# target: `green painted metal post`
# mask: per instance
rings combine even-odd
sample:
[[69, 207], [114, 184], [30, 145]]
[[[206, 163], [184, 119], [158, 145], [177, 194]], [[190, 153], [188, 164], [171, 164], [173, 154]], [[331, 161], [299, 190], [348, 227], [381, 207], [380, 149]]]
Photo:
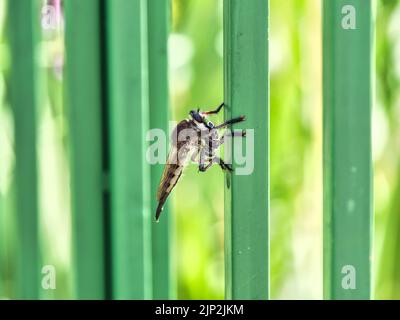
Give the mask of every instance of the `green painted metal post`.
[[15, 172], [17, 192], [17, 237], [18, 241], [17, 278], [17, 298], [24, 299], [35, 299], [39, 298], [40, 278], [40, 258], [38, 236], [38, 188], [37, 184], [36, 115], [38, 103], [37, 59], [36, 55], [39, 36], [38, 6], [36, 1], [15, 0], [8, 2], [8, 17], [11, 55], [12, 59], [12, 66], [10, 82], [11, 96], [11, 102], [14, 114], [15, 128], [15, 147], [16, 163]]
[[104, 232], [103, 178], [102, 159], [102, 140], [101, 115], [102, 111], [101, 62], [100, 23], [100, 2], [96, 0], [67, 0], [65, 3], [66, 9], [66, 92], [65, 101], [68, 109], [70, 142], [71, 180], [71, 187], [75, 273], [75, 290], [77, 299], [101, 299], [106, 297], [105, 279]]
[[[5, 222], [4, 215], [4, 196], [2, 192], [0, 190], [0, 295], [4, 297], [6, 296], [6, 292], [4, 283], [5, 273], [5, 269], [3, 265], [4, 258], [5, 254], [6, 251], [4, 229], [5, 231], [4, 224], [4, 220]], [[0, 99], [0, 107], [1, 109], [1, 104], [2, 102]]]
[[152, 296], [151, 273], [151, 239], [150, 202], [150, 168], [145, 156], [146, 146], [146, 136], [149, 120], [148, 114], [147, 33], [147, 1], [143, 0], [128, 1], [124, 0], [108, 0], [106, 9], [107, 41], [108, 87], [110, 126], [111, 172], [112, 252], [113, 299], [148, 299]]
[[372, 202], [371, 131], [372, 53], [372, 24], [370, 0], [324, 0], [323, 11], [324, 105], [324, 295], [326, 299], [369, 299], [371, 295], [371, 248]]
[[[224, 48], [225, 70], [225, 102], [227, 106], [225, 114], [226, 118], [246, 115], [246, 122], [236, 125], [235, 128], [247, 128], [247, 164], [251, 169], [251, 163], [254, 159], [254, 169], [240, 176], [238, 167], [233, 159], [235, 173], [226, 175], [225, 198], [225, 258], [226, 298], [231, 299], [268, 299], [269, 295], [269, 237], [268, 233], [269, 215], [269, 104], [268, 41], [268, 0], [224, 0]], [[250, 144], [254, 128], [254, 145]], [[235, 142], [233, 146], [233, 155], [238, 147]]]
[[[170, 0], [148, 0], [148, 30], [149, 52], [149, 93], [150, 115], [150, 128], [157, 128], [163, 130], [168, 136], [168, 111], [169, 107], [168, 80], [168, 42], [170, 11]], [[175, 296], [171, 270], [171, 244], [169, 231], [172, 224], [170, 213], [167, 205], [164, 209], [162, 223], [152, 224], [152, 245], [153, 295], [153, 299], [167, 299]], [[151, 168], [151, 212], [155, 213], [157, 205], [155, 194], [156, 195], [160, 178], [163, 170], [163, 164], [153, 164]]]

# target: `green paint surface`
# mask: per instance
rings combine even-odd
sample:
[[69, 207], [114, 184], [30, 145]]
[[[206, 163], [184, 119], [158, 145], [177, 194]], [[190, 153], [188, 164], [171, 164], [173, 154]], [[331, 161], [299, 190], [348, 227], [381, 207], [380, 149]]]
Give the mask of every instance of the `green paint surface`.
[[105, 256], [103, 189], [104, 181], [102, 163], [102, 105], [100, 23], [100, 5], [98, 0], [65, 0], [66, 14], [66, 84], [65, 99], [68, 116], [70, 143], [72, 213], [74, 269], [76, 299], [102, 299], [106, 297], [105, 274]]
[[[372, 31], [371, 2], [367, 0], [336, 1], [325, 0], [323, 10], [323, 38], [324, 123], [324, 298], [329, 299], [369, 299], [371, 295], [371, 243], [372, 207], [371, 125], [372, 59]], [[349, 15], [345, 5], [351, 5], [355, 9], [356, 29], [344, 29], [341, 20]], [[347, 288], [354, 270], [355, 288]]]
[[[226, 118], [236, 117], [242, 115], [246, 115], [246, 121], [233, 126], [237, 128], [247, 128], [249, 139], [254, 129], [254, 149], [247, 143], [243, 143], [243, 154], [249, 146], [247, 153], [248, 161], [254, 160], [254, 168], [251, 174], [243, 175], [238, 175], [240, 165], [234, 163], [235, 173], [226, 175], [225, 198], [225, 296], [229, 299], [269, 299], [269, 234], [268, 230], [269, 220], [269, 101], [268, 44], [268, 0], [224, 0], [224, 43], [225, 87]], [[240, 142], [233, 145], [233, 155], [239, 147]]]
[[18, 244], [16, 287], [16, 297], [20, 299], [38, 299], [41, 275], [40, 270], [40, 255], [38, 237], [38, 214], [37, 155], [36, 144], [37, 130], [36, 115], [38, 108], [38, 70], [36, 53], [39, 36], [38, 6], [36, 1], [28, 1], [14, 0], [8, 2], [8, 20], [12, 66], [10, 78], [10, 100], [14, 115], [15, 129], [15, 174], [16, 184], [17, 238]]
[[106, 6], [108, 83], [108, 98], [110, 135], [111, 177], [111, 188], [112, 258], [113, 298], [120, 299], [150, 299], [152, 295], [151, 273], [152, 275], [151, 252], [150, 187], [150, 167], [146, 159], [146, 134], [148, 130], [149, 117], [148, 112], [148, 88], [147, 13], [147, 1], [141, 0], [136, 1], [114, 0], [108, 0]]
[[[163, 130], [168, 140], [169, 99], [168, 88], [168, 38], [170, 19], [170, 0], [150, 0], [148, 3], [148, 43], [149, 65], [149, 86], [150, 128]], [[167, 299], [175, 296], [175, 289], [171, 272], [171, 262], [172, 250], [171, 245], [170, 232], [172, 225], [171, 213], [168, 209], [168, 204], [166, 204], [163, 211], [160, 223], [152, 223], [152, 259], [153, 281], [153, 299]], [[157, 206], [156, 195], [163, 169], [164, 164], [155, 164], [151, 166], [151, 191], [150, 195], [151, 207], [151, 216], [153, 217]]]

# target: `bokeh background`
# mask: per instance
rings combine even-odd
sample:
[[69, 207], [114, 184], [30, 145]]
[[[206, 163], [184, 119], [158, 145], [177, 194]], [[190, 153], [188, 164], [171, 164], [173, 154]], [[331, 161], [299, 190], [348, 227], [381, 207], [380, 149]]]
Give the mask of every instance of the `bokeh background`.
[[[271, 298], [276, 299], [322, 299], [322, 59], [321, 0], [270, 0], [271, 148]], [[375, 299], [400, 299], [400, 12], [400, 0], [376, 0], [376, 62], [375, 97], [373, 112], [374, 210], [375, 229], [373, 257], [374, 295]], [[69, 181], [68, 138], [65, 109], [63, 103], [64, 26], [62, 16], [56, 30], [42, 30], [39, 60], [42, 80], [41, 99], [43, 103], [38, 111], [38, 144], [40, 211], [40, 236], [44, 263], [54, 265], [57, 270], [57, 288], [46, 292], [44, 298], [73, 299]], [[177, 297], [189, 299], [218, 299], [224, 297], [223, 216], [223, 173], [215, 166], [205, 174], [198, 175], [196, 166], [190, 166], [170, 200], [175, 223], [173, 239], [174, 256], [174, 270], [177, 281]], [[186, 117], [189, 110], [194, 107], [207, 108], [216, 106], [223, 100], [222, 11], [222, 0], [172, 0], [169, 54], [171, 109], [172, 119], [179, 120]], [[12, 64], [9, 54], [7, 32], [5, 25], [7, 0], [0, 0], [0, 298], [15, 298], [15, 266], [18, 253], [15, 248], [15, 195], [13, 119], [7, 88]], [[43, 4], [51, 2], [62, 4], [61, 0], [43, 0]]]

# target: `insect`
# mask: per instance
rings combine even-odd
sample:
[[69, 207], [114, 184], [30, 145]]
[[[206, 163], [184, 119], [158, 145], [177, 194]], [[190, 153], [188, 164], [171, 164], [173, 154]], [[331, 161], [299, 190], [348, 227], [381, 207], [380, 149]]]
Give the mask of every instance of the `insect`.
[[[242, 116], [228, 120], [219, 125], [215, 126], [211, 121], [207, 120], [207, 115], [218, 114], [224, 106], [224, 102], [212, 111], [202, 112], [198, 109], [189, 112], [189, 118], [181, 121], [175, 128], [172, 133], [172, 144], [162, 176], [159, 185], [157, 196], [158, 205], [155, 217], [157, 222], [158, 221], [164, 205], [168, 197], [180, 178], [184, 169], [191, 160], [198, 163], [199, 172], [205, 172], [214, 164], [219, 164], [222, 170], [232, 172], [232, 167], [215, 154], [216, 149], [224, 143], [224, 139], [227, 133], [220, 137], [217, 130], [225, 128], [232, 124], [241, 122], [245, 120], [245, 116]], [[245, 130], [238, 132], [234, 132], [227, 130], [231, 136], [239, 136], [244, 137], [246, 134]]]

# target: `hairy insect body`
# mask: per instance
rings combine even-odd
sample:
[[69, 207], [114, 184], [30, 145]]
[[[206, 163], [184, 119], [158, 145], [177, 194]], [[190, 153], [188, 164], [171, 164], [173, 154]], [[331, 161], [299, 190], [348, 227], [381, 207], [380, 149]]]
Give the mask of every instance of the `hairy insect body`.
[[199, 171], [203, 172], [210, 168], [214, 163], [218, 163], [222, 169], [232, 171], [231, 167], [215, 155], [216, 150], [224, 141], [224, 137], [219, 137], [217, 130], [225, 127], [231, 124], [244, 121], [244, 116], [229, 120], [220, 125], [215, 127], [212, 122], [206, 120], [205, 116], [208, 114], [218, 113], [224, 104], [222, 104], [214, 111], [207, 112], [191, 111], [190, 113], [191, 119], [182, 120], [173, 131], [171, 139], [171, 149], [162, 175], [157, 194], [158, 207], [156, 213], [156, 220], [158, 221], [160, 215], [164, 204], [167, 198], [179, 180], [182, 175], [184, 168], [189, 164], [190, 160], [195, 161], [199, 163]]

